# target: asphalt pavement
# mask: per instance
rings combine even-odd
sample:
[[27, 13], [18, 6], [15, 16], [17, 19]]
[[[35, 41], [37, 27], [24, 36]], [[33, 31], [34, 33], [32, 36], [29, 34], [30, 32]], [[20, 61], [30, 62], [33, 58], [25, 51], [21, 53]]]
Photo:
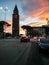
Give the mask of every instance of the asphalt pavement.
[[38, 47], [37, 43], [32, 43], [30, 42], [26, 43], [28, 42], [23, 43], [25, 42], [21, 43], [19, 39], [1, 39], [0, 42], [0, 65], [43, 65], [43, 62], [40, 56]]

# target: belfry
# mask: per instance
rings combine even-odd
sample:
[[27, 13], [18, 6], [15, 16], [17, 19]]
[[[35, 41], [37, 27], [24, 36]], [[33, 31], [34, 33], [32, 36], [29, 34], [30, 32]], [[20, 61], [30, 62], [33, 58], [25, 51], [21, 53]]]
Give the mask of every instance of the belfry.
[[12, 20], [12, 36], [14, 37], [19, 36], [19, 14], [18, 9], [16, 4], [15, 7], [13, 11]]

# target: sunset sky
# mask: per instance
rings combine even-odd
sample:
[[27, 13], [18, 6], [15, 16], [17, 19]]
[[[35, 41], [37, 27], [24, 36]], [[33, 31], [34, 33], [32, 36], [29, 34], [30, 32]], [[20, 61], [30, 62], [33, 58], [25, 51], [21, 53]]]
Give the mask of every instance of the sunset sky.
[[47, 17], [48, 19], [49, 17], [49, 0], [0, 0], [0, 20], [5, 20], [5, 11], [4, 11], [6, 7], [8, 10], [7, 12], [6, 10], [6, 19], [10, 24], [12, 20], [12, 18], [13, 10], [15, 6], [16, 3], [17, 6], [19, 11], [20, 21], [20, 26], [26, 24], [24, 25], [28, 24], [27, 25], [31, 23], [39, 22], [43, 21], [41, 22], [45, 22]]

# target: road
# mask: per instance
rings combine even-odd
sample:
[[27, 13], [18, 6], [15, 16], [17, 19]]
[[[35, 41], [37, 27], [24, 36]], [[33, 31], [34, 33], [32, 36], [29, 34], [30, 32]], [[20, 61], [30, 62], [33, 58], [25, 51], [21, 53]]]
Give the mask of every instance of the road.
[[44, 64], [45, 65], [49, 65], [49, 55], [46, 55], [42, 53], [40, 55]]
[[19, 39], [1, 39], [0, 42], [0, 65], [43, 65], [43, 59], [42, 61], [43, 56], [42, 59], [39, 53], [37, 44], [35, 43], [28, 42], [27, 44], [27, 42], [23, 43], [21, 43]]

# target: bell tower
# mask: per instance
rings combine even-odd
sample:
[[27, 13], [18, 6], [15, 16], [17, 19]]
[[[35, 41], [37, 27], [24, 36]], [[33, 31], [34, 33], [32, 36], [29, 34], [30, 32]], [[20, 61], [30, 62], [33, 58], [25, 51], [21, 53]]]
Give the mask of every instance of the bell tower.
[[12, 35], [13, 37], [18, 36], [19, 36], [19, 14], [18, 9], [16, 4], [15, 7], [13, 11], [12, 23]]

